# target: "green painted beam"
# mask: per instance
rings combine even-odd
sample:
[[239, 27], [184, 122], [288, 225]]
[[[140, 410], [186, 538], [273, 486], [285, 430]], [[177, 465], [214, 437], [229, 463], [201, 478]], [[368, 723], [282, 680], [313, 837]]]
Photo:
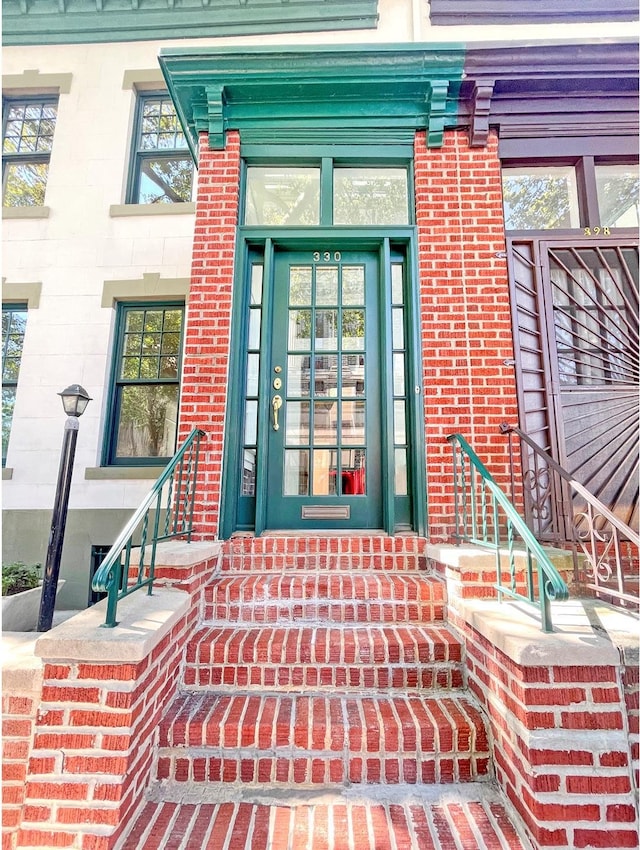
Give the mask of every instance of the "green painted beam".
[[246, 0], [165, 0], [164, 7], [154, 0], [74, 0], [73, 4], [52, 0], [2, 0], [4, 46], [21, 45], [174, 39], [296, 32], [317, 32], [376, 28], [378, 19], [377, 0]]
[[208, 132], [211, 148], [223, 147], [227, 129], [240, 129], [244, 144], [298, 144], [311, 141], [320, 144], [411, 144], [416, 129], [427, 129], [430, 146], [441, 145], [444, 127], [457, 125], [457, 100], [463, 73], [465, 46], [455, 43], [430, 45], [320, 46], [305, 48], [162, 48], [159, 62], [194, 154], [199, 132]]

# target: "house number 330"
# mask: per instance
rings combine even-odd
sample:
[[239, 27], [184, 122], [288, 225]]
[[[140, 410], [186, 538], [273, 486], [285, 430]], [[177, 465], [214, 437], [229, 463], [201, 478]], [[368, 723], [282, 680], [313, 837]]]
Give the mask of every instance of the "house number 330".
[[341, 258], [341, 252], [339, 251], [332, 252], [326, 251], [325, 252], [315, 251], [313, 254], [313, 262], [328, 262], [332, 261], [336, 262], [340, 262]]

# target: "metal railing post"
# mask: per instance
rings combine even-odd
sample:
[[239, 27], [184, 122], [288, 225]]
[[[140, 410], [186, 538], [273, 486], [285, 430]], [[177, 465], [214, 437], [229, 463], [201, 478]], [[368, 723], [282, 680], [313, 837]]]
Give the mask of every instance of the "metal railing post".
[[[195, 428], [167, 465], [147, 495], [126, 525], [94, 574], [92, 588], [95, 592], [107, 594], [107, 611], [104, 626], [111, 628], [117, 625], [117, 605], [120, 600], [143, 587], [148, 588], [148, 595], [152, 594], [155, 572], [156, 550], [159, 541], [186, 535], [190, 543], [193, 512], [193, 504], [181, 504], [188, 500], [194, 501], [197, 487], [197, 463], [201, 438], [205, 432]], [[135, 581], [129, 583], [133, 538], [140, 528], [139, 560]], [[195, 470], [192, 486], [185, 485], [183, 494], [184, 457], [188, 451], [190, 464], [195, 460]], [[163, 535], [159, 534], [163, 490], [168, 483], [166, 516]], [[145, 557], [148, 543], [151, 547], [151, 553], [148, 574], [145, 578]], [[155, 504], [155, 515], [151, 537], [149, 541], [149, 515]], [[174, 475], [179, 467], [180, 482], [174, 500]], [[181, 516], [190, 516], [187, 529], [187, 521], [179, 522]], [[125, 552], [124, 566], [121, 560]], [[126, 581], [121, 581], [122, 576], [126, 577]], [[175, 510], [171, 503], [175, 502]]]

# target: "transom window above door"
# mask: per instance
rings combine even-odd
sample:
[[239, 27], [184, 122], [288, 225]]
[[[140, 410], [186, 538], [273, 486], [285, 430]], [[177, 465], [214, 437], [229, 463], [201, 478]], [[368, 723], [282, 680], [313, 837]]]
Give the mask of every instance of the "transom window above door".
[[384, 226], [405, 225], [410, 223], [408, 169], [404, 166], [356, 166], [337, 162], [330, 158], [324, 158], [318, 166], [273, 165], [269, 166], [249, 165], [246, 170], [244, 220], [245, 225], [278, 226], [348, 225], [361, 226]]
[[637, 163], [608, 161], [585, 156], [570, 164], [538, 160], [533, 164], [522, 164], [503, 162], [502, 181], [505, 221], [505, 229], [513, 231], [535, 231], [583, 228], [586, 236], [610, 235], [611, 228], [637, 228], [639, 224], [640, 183]]

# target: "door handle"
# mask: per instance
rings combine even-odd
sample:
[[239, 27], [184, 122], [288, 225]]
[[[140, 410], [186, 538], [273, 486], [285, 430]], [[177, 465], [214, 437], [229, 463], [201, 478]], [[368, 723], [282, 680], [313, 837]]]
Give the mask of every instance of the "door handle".
[[275, 395], [272, 400], [273, 418], [273, 430], [275, 431], [279, 430], [278, 413], [279, 409], [281, 408], [283, 403], [280, 395]]

